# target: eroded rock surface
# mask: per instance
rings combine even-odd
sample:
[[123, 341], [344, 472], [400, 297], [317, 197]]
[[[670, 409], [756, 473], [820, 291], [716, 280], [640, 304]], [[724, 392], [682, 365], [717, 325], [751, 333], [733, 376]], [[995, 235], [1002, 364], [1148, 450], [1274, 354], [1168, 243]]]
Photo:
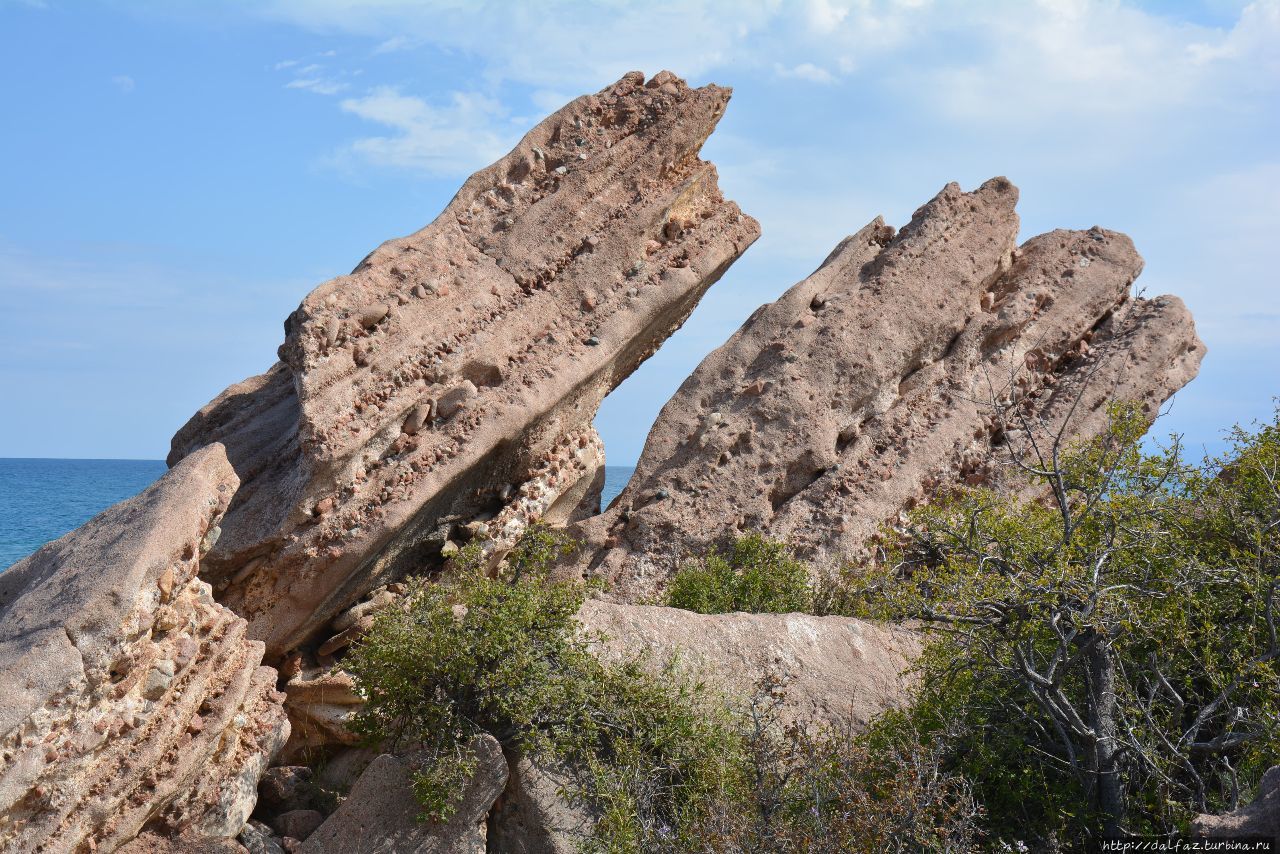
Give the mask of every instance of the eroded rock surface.
[[264, 645], [246, 638], [247, 623], [214, 601], [209, 586], [197, 577], [200, 557], [218, 536], [218, 523], [236, 490], [237, 479], [219, 444], [191, 455], [138, 497], [118, 504], [0, 575], [0, 774], [0, 851], [114, 851], [147, 830], [142, 846], [174, 843], [174, 850], [231, 850], [254, 805], [258, 779], [289, 734], [273, 669], [260, 666]]
[[1196, 374], [1204, 350], [1186, 308], [1177, 298], [1133, 299], [1129, 291], [1143, 264], [1127, 236], [1099, 228], [1043, 234], [1015, 249], [1017, 189], [1000, 177], [967, 194], [954, 184], [945, 188], [897, 234], [878, 218], [839, 245], [816, 272], [755, 313], [728, 342], [707, 357], [660, 412], [631, 481], [607, 512], [576, 527], [587, 545], [570, 571], [607, 577], [619, 596], [635, 599], [651, 594], [686, 556], [701, 553], [729, 536], [753, 530], [793, 543], [802, 556], [819, 563], [860, 558], [882, 524], [948, 486], [998, 481], [992, 459], [1061, 431], [1069, 438], [1096, 435], [1106, 428], [1108, 400], [1135, 400], [1152, 419], [1163, 402]]
[[223, 524], [224, 534], [202, 568], [221, 600], [249, 619], [251, 636], [265, 640], [273, 658], [301, 644], [369, 590], [434, 560], [457, 526], [498, 515], [504, 537], [529, 521], [508, 510], [519, 494], [536, 513], [575, 512], [559, 500], [588, 507], [598, 468], [587, 455], [565, 453], [598, 445], [589, 427], [601, 400], [682, 323], [703, 293], [758, 236], [758, 225], [719, 193], [715, 168], [697, 155], [725, 109], [731, 91], [711, 85], [694, 90], [666, 71], [647, 81], [636, 71], [594, 95], [579, 98], [534, 128], [509, 155], [470, 178], [444, 212], [426, 229], [380, 246], [351, 273], [317, 287], [288, 319], [280, 363], [265, 374], [230, 388], [195, 415], [174, 437], [171, 464], [212, 441], [223, 441], [243, 485]]

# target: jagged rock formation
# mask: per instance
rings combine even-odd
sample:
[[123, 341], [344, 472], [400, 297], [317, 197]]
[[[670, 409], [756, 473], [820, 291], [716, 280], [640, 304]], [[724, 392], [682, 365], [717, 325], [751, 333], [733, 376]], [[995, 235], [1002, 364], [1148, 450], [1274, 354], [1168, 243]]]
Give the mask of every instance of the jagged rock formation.
[[634, 476], [609, 510], [574, 529], [589, 544], [570, 571], [606, 576], [624, 598], [649, 595], [686, 555], [700, 553], [730, 535], [755, 529], [795, 545], [803, 556], [818, 562], [860, 557], [881, 524], [948, 486], [997, 480], [991, 461], [1061, 431], [1068, 437], [1094, 436], [1105, 429], [1108, 400], [1136, 400], [1153, 419], [1164, 400], [1193, 377], [1204, 352], [1188, 312], [1177, 298], [1132, 299], [1129, 291], [1143, 264], [1127, 236], [1105, 230], [1057, 231], [1033, 238], [1015, 250], [1017, 189], [1000, 177], [967, 194], [949, 184], [897, 234], [878, 218], [838, 246], [815, 273], [754, 314], [726, 344], [708, 356], [664, 407], [652, 429]]
[[273, 669], [260, 666], [264, 645], [246, 638], [247, 622], [214, 602], [209, 586], [197, 577], [201, 556], [218, 537], [218, 524], [238, 485], [220, 445], [212, 445], [190, 456], [142, 494], [115, 506], [0, 575], [0, 781], [0, 851], [114, 851], [147, 828], [147, 837], [167, 847], [166, 839], [183, 839], [176, 850], [217, 850], [231, 844], [254, 806], [258, 779], [289, 734]]
[[[715, 168], [697, 155], [725, 108], [731, 91], [714, 86], [692, 89], [666, 71], [647, 82], [635, 71], [599, 93], [576, 100], [535, 127], [508, 156], [471, 177], [443, 213], [421, 232], [380, 246], [351, 273], [317, 287], [288, 319], [279, 363], [265, 374], [228, 388], [174, 436], [171, 464], [212, 441], [223, 441], [243, 484], [223, 524], [224, 535], [201, 568], [223, 602], [249, 619], [251, 635], [265, 640], [272, 659], [310, 639], [333, 616], [379, 584], [431, 564], [460, 526], [497, 515], [507, 540], [536, 514], [574, 515], [573, 503], [590, 507], [598, 444], [590, 425], [600, 402], [682, 323], [703, 293], [758, 236], [758, 225], [719, 193]], [[528, 499], [525, 509], [510, 510], [517, 496]]]

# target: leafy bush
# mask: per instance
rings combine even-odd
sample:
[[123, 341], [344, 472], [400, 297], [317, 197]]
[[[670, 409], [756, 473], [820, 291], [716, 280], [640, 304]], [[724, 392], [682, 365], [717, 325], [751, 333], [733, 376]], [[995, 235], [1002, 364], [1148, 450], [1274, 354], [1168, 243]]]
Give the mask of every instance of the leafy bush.
[[868, 737], [828, 726], [781, 724], [785, 688], [765, 679], [744, 724], [742, 740], [751, 776], [749, 786], [727, 820], [704, 831], [708, 851], [817, 852], [971, 852], [979, 847], [978, 819], [981, 813], [964, 778], [943, 768], [939, 748], [924, 744], [908, 726]]
[[492, 579], [480, 571], [480, 556], [463, 551], [457, 576], [438, 583], [414, 582], [406, 608], [385, 610], [366, 638], [344, 662], [367, 700], [354, 725], [365, 736], [392, 749], [412, 748], [426, 757], [415, 777], [415, 791], [429, 819], [444, 819], [453, 807], [451, 800], [475, 766], [467, 746], [476, 734], [487, 730], [506, 747], [562, 763], [577, 771], [579, 794], [598, 813], [600, 844], [606, 850], [652, 850], [656, 835], [683, 843], [704, 809], [734, 785], [740, 771], [734, 736], [725, 712], [707, 700], [698, 686], [666, 684], [646, 673], [638, 661], [606, 666], [592, 656], [575, 616], [588, 591], [582, 585], [548, 580], [545, 569], [567, 546], [562, 537], [544, 529], [525, 538], [508, 562], [519, 569], [518, 577]]
[[812, 608], [813, 600], [808, 567], [795, 558], [785, 544], [770, 540], [757, 533], [752, 533], [735, 540], [726, 554], [715, 552], [678, 570], [668, 584], [666, 605], [706, 614], [737, 612], [770, 613], [807, 612]]
[[1049, 489], [1049, 502], [1025, 502], [986, 490], [969, 489], [915, 513], [884, 565], [859, 579], [863, 616], [920, 619], [929, 627], [933, 643], [921, 663], [925, 689], [910, 716], [880, 722], [885, 733], [909, 719], [912, 727], [937, 733], [955, 767], [973, 782], [993, 837], [1082, 844], [1105, 832], [1175, 833], [1196, 813], [1235, 808], [1280, 750], [1280, 649], [1276, 594], [1280, 584], [1280, 417], [1254, 432], [1235, 430], [1227, 457], [1189, 466], [1177, 448], [1145, 454], [1140, 444], [1145, 423], [1132, 408], [1113, 407], [1110, 433], [1098, 440], [1023, 462]]
[[[457, 575], [436, 583], [415, 582], [402, 609], [384, 610], [365, 639], [344, 661], [367, 700], [355, 726], [371, 740], [391, 749], [411, 749], [426, 758], [415, 772], [415, 791], [429, 819], [445, 818], [474, 764], [467, 747], [476, 733], [489, 732], [509, 748], [568, 770], [569, 799], [590, 809], [597, 820], [594, 836], [579, 841], [584, 851], [606, 852], [775, 851], [848, 851], [967, 850], [973, 837], [973, 805], [962, 780], [939, 770], [932, 754], [907, 738], [894, 741], [896, 752], [875, 753], [849, 734], [780, 726], [775, 715], [784, 687], [766, 685], [749, 713], [732, 713], [723, 701], [677, 673], [675, 662], [663, 667], [638, 659], [606, 665], [592, 656], [575, 614], [588, 592], [584, 586], [549, 580], [546, 569], [568, 546], [560, 535], [537, 529], [511, 555], [508, 572], [496, 579], [482, 573], [479, 551], [462, 551]], [[758, 540], [738, 550], [739, 557], [762, 556], [738, 564], [757, 568], [777, 564], [782, 550]]]

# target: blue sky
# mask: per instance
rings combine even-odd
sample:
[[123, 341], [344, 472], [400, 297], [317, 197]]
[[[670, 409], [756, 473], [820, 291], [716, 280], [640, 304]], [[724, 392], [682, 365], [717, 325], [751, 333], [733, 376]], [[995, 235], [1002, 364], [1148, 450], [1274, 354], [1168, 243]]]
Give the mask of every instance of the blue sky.
[[1105, 0], [712, 2], [490, 3], [327, 0], [0, 2], [0, 402], [0, 456], [163, 458], [172, 432], [220, 389], [272, 364], [285, 317], [312, 286], [348, 270], [381, 241], [413, 231], [435, 217], [468, 173], [498, 157], [547, 112], [632, 70], [670, 69], [692, 80], [736, 87], [728, 113], [703, 153], [719, 165], [723, 190], [763, 223], [764, 236], [712, 290], [684, 329], [607, 401], [598, 420], [612, 464], [634, 462], [657, 410], [691, 369], [757, 307], [808, 274], [837, 241], [879, 213], [898, 225], [950, 179], [970, 188], [995, 174], [1007, 174], [1022, 190], [1023, 239], [1050, 228], [1101, 225], [1130, 233], [1147, 261], [1140, 287], [1185, 298], [1210, 349], [1199, 378], [1180, 395], [1159, 430], [1215, 450], [1223, 426], [1269, 415], [1280, 375], [1280, 1], [1144, 3]]

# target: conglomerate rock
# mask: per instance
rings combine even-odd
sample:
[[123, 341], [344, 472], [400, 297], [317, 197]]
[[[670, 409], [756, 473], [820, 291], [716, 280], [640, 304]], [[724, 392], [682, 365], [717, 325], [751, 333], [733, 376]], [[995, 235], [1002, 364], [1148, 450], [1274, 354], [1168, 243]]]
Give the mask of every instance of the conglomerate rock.
[[[170, 464], [212, 441], [223, 442], [243, 485], [223, 524], [224, 535], [201, 568], [221, 601], [249, 619], [251, 636], [265, 640], [272, 660], [315, 636], [337, 612], [406, 571], [428, 568], [460, 526], [497, 515], [507, 541], [537, 514], [581, 516], [599, 476], [598, 441], [590, 425], [600, 402], [682, 323], [703, 293], [758, 236], [758, 224], [721, 196], [714, 167], [698, 158], [699, 149], [722, 115], [731, 91], [711, 85], [694, 90], [666, 71], [647, 81], [635, 71], [595, 95], [579, 98], [535, 127], [510, 154], [470, 178], [442, 214], [424, 230], [380, 246], [351, 273], [317, 287], [288, 319], [279, 363], [265, 374], [229, 388], [192, 418], [174, 437]], [[519, 497], [527, 500], [524, 510], [504, 513]]]
[[273, 669], [260, 666], [264, 644], [246, 638], [246, 622], [214, 601], [209, 586], [197, 577], [200, 557], [218, 536], [218, 523], [236, 490], [237, 479], [219, 444], [191, 455], [138, 497], [117, 505], [0, 574], [0, 778], [0, 851], [29, 852], [114, 851], [146, 829], [153, 848], [179, 838], [174, 850], [235, 850], [234, 840], [254, 807], [258, 779], [289, 734]]
[[1107, 427], [1107, 401], [1135, 401], [1151, 419], [1165, 400], [1195, 375], [1204, 350], [1186, 308], [1177, 298], [1134, 299], [1129, 291], [1143, 264], [1127, 236], [1099, 228], [1043, 234], [1015, 249], [1017, 189], [999, 177], [968, 194], [949, 184], [898, 233], [877, 219], [841, 243], [815, 273], [754, 314], [728, 342], [708, 356], [665, 406], [651, 431], [633, 478], [607, 511], [573, 529], [587, 545], [567, 571], [606, 577], [619, 597], [637, 599], [652, 594], [682, 560], [740, 532], [757, 530], [795, 545], [802, 556], [819, 563], [861, 558], [881, 525], [945, 488], [1002, 480], [995, 461], [1061, 434], [1069, 439], [1097, 435]]

